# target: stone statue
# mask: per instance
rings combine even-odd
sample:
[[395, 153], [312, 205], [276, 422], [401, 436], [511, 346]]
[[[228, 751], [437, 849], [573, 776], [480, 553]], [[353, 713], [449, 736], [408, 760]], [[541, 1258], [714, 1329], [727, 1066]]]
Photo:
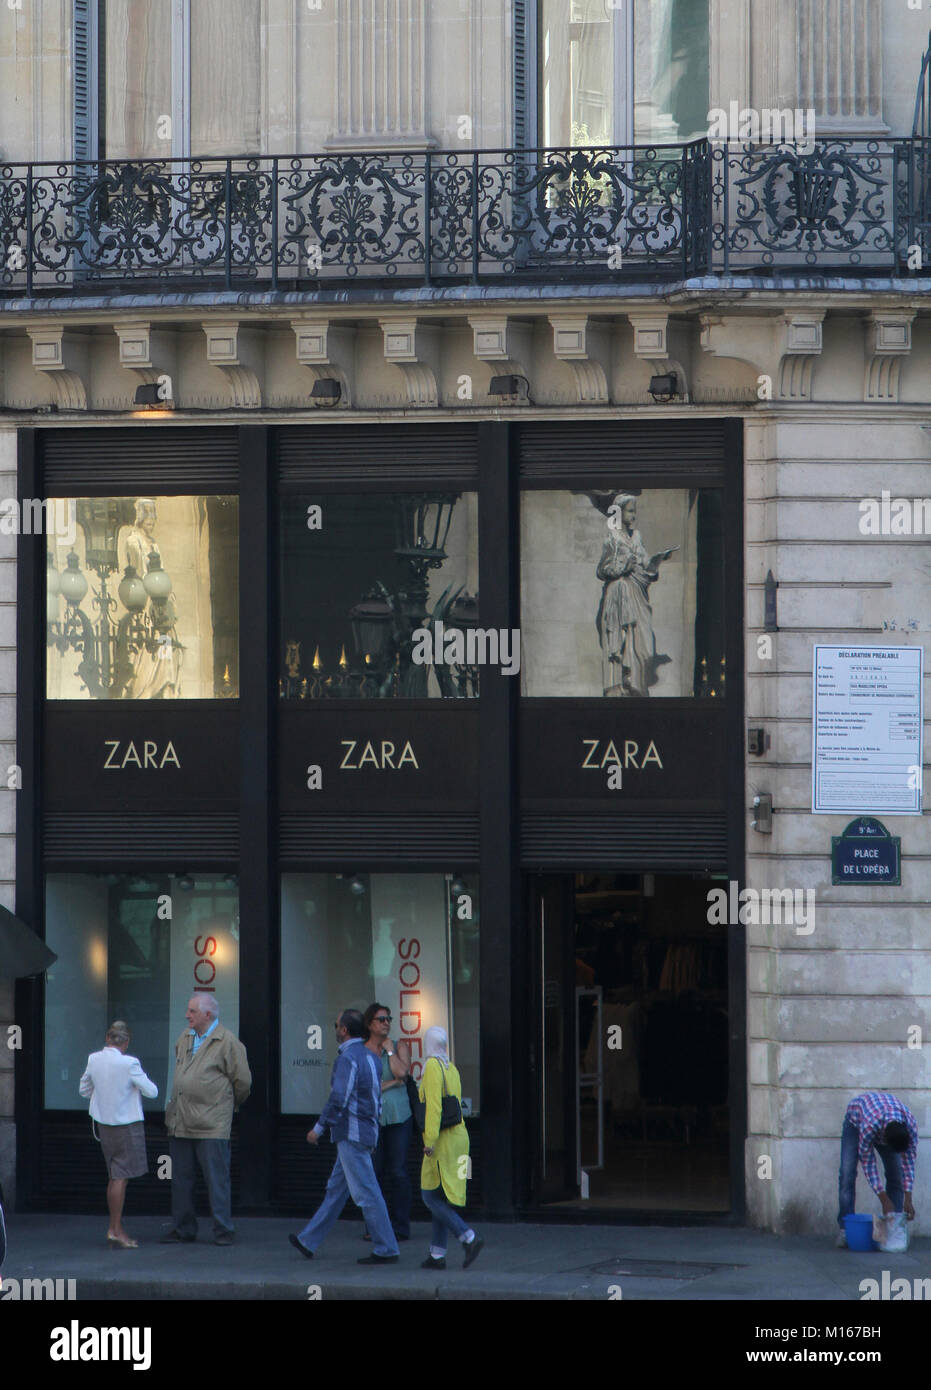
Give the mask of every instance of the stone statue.
[[[149, 597], [144, 612], [155, 649], [142, 645], [132, 658], [133, 666], [132, 676], [124, 694], [126, 699], [157, 699], [180, 698], [182, 649], [176, 630], [177, 612], [174, 592], [160, 603]], [[155, 500], [148, 498], [138, 498], [135, 502], [135, 517], [133, 526], [122, 530], [120, 537], [121, 567], [132, 565], [140, 579], [146, 579], [150, 557], [159, 553], [154, 536], [157, 514]]]
[[608, 515], [608, 534], [597, 569], [597, 576], [604, 584], [596, 621], [602, 652], [603, 687], [605, 696], [624, 697], [648, 696], [657, 679], [656, 668], [662, 661], [656, 654], [652, 609], [648, 599], [649, 586], [658, 579], [659, 567], [678, 547], [648, 556], [636, 527], [637, 502], [633, 494], [616, 494]]

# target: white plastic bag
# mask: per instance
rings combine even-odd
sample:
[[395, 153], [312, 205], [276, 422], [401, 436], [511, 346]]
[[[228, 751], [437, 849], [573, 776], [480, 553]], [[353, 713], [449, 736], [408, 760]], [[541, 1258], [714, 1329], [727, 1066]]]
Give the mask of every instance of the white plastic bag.
[[908, 1230], [906, 1213], [891, 1213], [885, 1217], [885, 1239], [879, 1243], [882, 1251], [889, 1253], [905, 1252], [908, 1248]]

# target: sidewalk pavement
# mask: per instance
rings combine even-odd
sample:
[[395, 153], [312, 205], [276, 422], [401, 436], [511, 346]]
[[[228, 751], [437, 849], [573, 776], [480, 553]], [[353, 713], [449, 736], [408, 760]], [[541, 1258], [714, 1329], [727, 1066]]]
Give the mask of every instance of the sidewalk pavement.
[[[833, 1247], [833, 1236], [776, 1236], [755, 1230], [725, 1227], [632, 1227], [480, 1223], [487, 1246], [468, 1271], [462, 1269], [461, 1247], [453, 1241], [445, 1273], [420, 1269], [428, 1249], [430, 1224], [414, 1223], [411, 1241], [400, 1245], [400, 1263], [380, 1269], [356, 1265], [357, 1257], [371, 1252], [359, 1221], [340, 1221], [312, 1261], [288, 1245], [287, 1233], [301, 1229], [303, 1219], [240, 1218], [233, 1247], [213, 1246], [210, 1219], [202, 1220], [197, 1243], [161, 1246], [157, 1241], [168, 1225], [158, 1217], [127, 1218], [127, 1226], [140, 1248], [127, 1251], [106, 1246], [106, 1213], [99, 1217], [8, 1214], [8, 1255], [2, 1271], [4, 1281], [30, 1279], [74, 1279], [77, 1300], [294, 1300], [321, 1299], [506, 1300], [781, 1300], [790, 1301], [861, 1300], [860, 1280], [907, 1279], [914, 1299], [923, 1296], [914, 1279], [924, 1279], [931, 1298], [931, 1237], [917, 1237], [906, 1254], [859, 1253]], [[4, 1282], [4, 1299], [17, 1296]]]

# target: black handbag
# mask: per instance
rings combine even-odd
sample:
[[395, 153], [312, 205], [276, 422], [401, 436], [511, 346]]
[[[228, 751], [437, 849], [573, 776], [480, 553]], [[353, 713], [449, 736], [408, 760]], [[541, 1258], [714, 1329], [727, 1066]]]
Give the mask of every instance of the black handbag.
[[[446, 1069], [440, 1062], [443, 1072], [443, 1095], [441, 1105], [440, 1129], [452, 1128], [462, 1122], [461, 1104], [457, 1097], [448, 1093], [446, 1083]], [[409, 1073], [405, 1079], [415, 1126], [423, 1134], [426, 1121], [426, 1102], [420, 1100], [418, 1088]]]

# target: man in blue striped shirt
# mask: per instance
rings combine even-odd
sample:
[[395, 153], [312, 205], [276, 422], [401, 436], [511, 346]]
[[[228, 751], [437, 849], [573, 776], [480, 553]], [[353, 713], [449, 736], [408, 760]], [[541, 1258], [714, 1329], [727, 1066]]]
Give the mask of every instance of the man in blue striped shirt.
[[330, 1095], [316, 1124], [306, 1137], [314, 1145], [328, 1127], [337, 1146], [337, 1156], [321, 1206], [299, 1234], [291, 1234], [288, 1241], [306, 1257], [311, 1258], [340, 1215], [349, 1196], [363, 1212], [373, 1243], [373, 1253], [358, 1260], [363, 1264], [395, 1263], [400, 1255], [384, 1200], [374, 1172], [372, 1156], [377, 1144], [381, 1102], [380, 1066], [363, 1042], [364, 1026], [362, 1013], [349, 1008], [341, 1013], [335, 1026], [339, 1047], [332, 1071]]

